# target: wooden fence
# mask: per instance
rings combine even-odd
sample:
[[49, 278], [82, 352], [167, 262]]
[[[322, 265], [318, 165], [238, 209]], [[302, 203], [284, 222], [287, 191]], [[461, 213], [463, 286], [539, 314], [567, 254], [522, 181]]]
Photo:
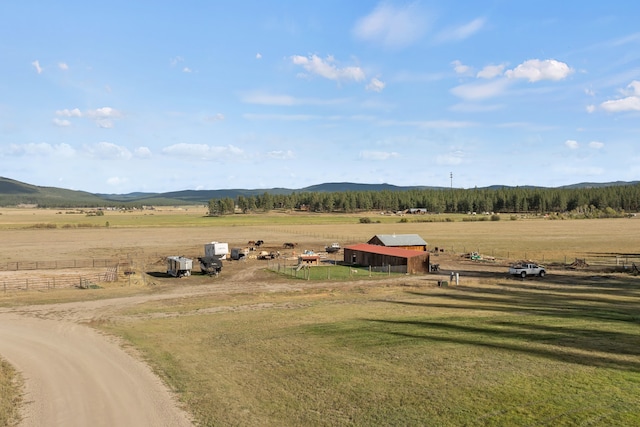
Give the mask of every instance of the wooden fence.
[[42, 270], [70, 269], [83, 268], [108, 268], [122, 263], [117, 259], [74, 259], [72, 260], [43, 260], [13, 261], [0, 263], [0, 271]]

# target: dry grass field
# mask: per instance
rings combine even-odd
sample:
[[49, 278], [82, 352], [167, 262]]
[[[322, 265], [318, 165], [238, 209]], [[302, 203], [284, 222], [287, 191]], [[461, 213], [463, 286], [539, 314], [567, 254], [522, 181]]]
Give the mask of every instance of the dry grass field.
[[[162, 378], [200, 425], [420, 425], [461, 426], [564, 425], [629, 426], [640, 424], [640, 279], [628, 270], [605, 267], [639, 262], [640, 223], [637, 219], [551, 220], [540, 217], [463, 222], [461, 217], [407, 218], [371, 213], [372, 224], [359, 224], [360, 215], [274, 214], [207, 218], [203, 208], [177, 208], [123, 213], [107, 211], [103, 217], [43, 210], [0, 209], [0, 282], [7, 263], [34, 259], [48, 260], [102, 258], [127, 260], [135, 267], [135, 274], [99, 289], [64, 289], [0, 293], [0, 307], [11, 307], [40, 317], [74, 319], [118, 336]], [[180, 279], [164, 277], [164, 257], [172, 255], [200, 256], [207, 241], [228, 242], [230, 247], [246, 245], [249, 240], [263, 239], [267, 250], [279, 250], [286, 255], [282, 242], [297, 242], [297, 249], [319, 250], [335, 240], [344, 246], [369, 240], [374, 234], [418, 233], [434, 248], [445, 249], [431, 260], [440, 264], [441, 274], [333, 281], [309, 281], [287, 278], [266, 270], [264, 260], [227, 261], [219, 278], [197, 275]], [[522, 280], [506, 277], [507, 264], [516, 259], [530, 259], [550, 265], [548, 277]], [[437, 287], [437, 282], [451, 271], [460, 272], [460, 286]], [[0, 420], [15, 399], [15, 391], [0, 397]], [[571, 271], [560, 265], [584, 258], [593, 267]], [[477, 250], [486, 259], [474, 262], [461, 255]], [[0, 364], [0, 378], [12, 378], [9, 367]], [[49, 274], [38, 269], [33, 275]]]

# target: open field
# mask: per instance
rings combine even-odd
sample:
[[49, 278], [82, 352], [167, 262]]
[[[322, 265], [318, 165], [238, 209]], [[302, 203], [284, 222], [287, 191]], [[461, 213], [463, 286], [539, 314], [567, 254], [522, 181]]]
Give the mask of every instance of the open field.
[[[81, 218], [111, 223], [109, 227], [70, 227], [32, 228], [32, 224], [49, 223], [69, 215], [46, 212], [0, 214], [0, 254], [3, 260], [97, 258], [122, 258], [132, 261], [137, 270], [134, 283], [123, 281], [98, 289], [0, 293], [0, 309], [25, 316], [85, 323], [123, 339], [134, 353], [145, 360], [192, 414], [197, 425], [498, 425], [563, 425], [630, 426], [640, 424], [640, 279], [629, 272], [600, 269], [566, 270], [559, 265], [576, 258], [634, 260], [639, 254], [640, 224], [637, 219], [551, 221], [540, 218], [474, 222], [399, 222], [399, 218], [382, 216], [380, 223], [360, 224], [357, 216], [287, 215], [205, 218], [199, 213], [169, 210], [149, 216], [106, 212], [105, 216]], [[431, 261], [441, 264], [441, 274], [370, 279], [362, 276], [331, 281], [291, 279], [265, 270], [265, 261], [226, 262], [219, 278], [197, 275], [181, 279], [164, 277], [164, 256], [173, 255], [199, 256], [208, 241], [229, 242], [229, 246], [244, 246], [250, 240], [264, 239], [267, 247], [283, 251], [282, 242], [298, 242], [297, 248], [319, 250], [334, 240], [344, 245], [365, 241], [376, 234], [419, 233], [430, 245], [446, 250]], [[522, 257], [551, 263], [548, 277], [522, 280], [505, 277], [508, 262]], [[460, 271], [460, 286], [437, 287], [437, 279], [447, 279], [448, 271]], [[486, 255], [489, 261], [475, 262], [459, 256], [474, 250]]]

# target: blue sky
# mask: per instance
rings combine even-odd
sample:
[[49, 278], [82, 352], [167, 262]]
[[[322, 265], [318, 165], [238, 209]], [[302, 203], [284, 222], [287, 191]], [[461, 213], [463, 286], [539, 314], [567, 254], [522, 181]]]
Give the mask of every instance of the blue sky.
[[7, 0], [0, 2], [0, 175], [33, 184], [104, 193], [159, 192], [193, 189], [299, 187], [341, 181], [472, 188], [497, 184], [555, 186], [584, 182], [632, 181], [640, 178], [640, 3], [616, 1], [387, 1], [113, 1], [105, 2]]

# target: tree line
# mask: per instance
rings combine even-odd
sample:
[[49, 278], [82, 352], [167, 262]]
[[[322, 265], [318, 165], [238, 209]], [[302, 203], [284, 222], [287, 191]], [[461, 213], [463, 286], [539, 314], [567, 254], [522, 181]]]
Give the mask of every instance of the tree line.
[[261, 195], [251, 196], [240, 195], [236, 198], [210, 199], [208, 206], [210, 215], [223, 215], [238, 212], [264, 212], [276, 209], [287, 210], [306, 210], [314, 212], [337, 212], [352, 213], [366, 211], [396, 212], [416, 208], [420, 208], [432, 213], [466, 213], [471, 212], [486, 213], [565, 213], [600, 214], [607, 213], [611, 215], [638, 211], [640, 207], [640, 184], [630, 185], [584, 188], [561, 188], [511, 187], [484, 189], [427, 189], [400, 191], [384, 190], [380, 191], [307, 192], [293, 193], [286, 195], [265, 193]]

